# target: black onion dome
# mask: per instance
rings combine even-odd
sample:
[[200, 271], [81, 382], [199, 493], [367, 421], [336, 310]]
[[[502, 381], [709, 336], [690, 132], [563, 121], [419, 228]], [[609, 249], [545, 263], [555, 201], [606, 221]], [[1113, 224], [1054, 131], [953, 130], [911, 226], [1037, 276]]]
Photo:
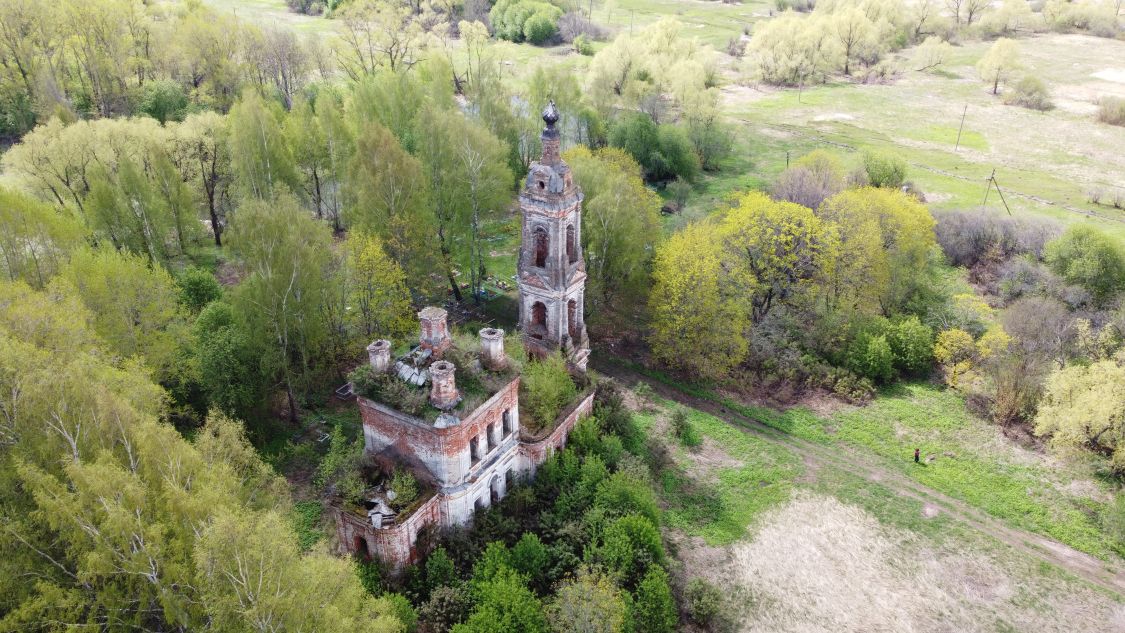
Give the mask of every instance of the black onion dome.
[[559, 113], [552, 99], [542, 111], [542, 119], [544, 120], [548, 127], [553, 127], [555, 123], [559, 120]]

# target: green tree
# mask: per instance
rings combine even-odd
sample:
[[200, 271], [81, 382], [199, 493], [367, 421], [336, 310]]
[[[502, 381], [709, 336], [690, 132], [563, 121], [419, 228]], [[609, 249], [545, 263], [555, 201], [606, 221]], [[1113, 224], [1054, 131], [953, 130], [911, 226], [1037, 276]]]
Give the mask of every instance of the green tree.
[[593, 152], [581, 146], [567, 151], [564, 156], [584, 194], [581, 233], [587, 271], [586, 301], [592, 315], [610, 314], [620, 307], [637, 304], [647, 290], [655, 243], [660, 233], [660, 197], [644, 186], [639, 166], [632, 157], [619, 149], [605, 148]]
[[82, 248], [73, 252], [70, 260], [51, 284], [60, 291], [74, 291], [93, 314], [93, 327], [113, 351], [123, 357], [139, 357], [163, 380], [177, 371], [176, 360], [185, 324], [178, 299], [179, 294], [173, 279], [163, 268], [153, 267], [141, 256], [105, 249]]
[[163, 124], [173, 120], [181, 120], [184, 116], [188, 101], [181, 85], [176, 81], [164, 79], [151, 81], [145, 84], [142, 98], [139, 110]]
[[1007, 38], [999, 38], [977, 63], [976, 68], [982, 81], [990, 85], [992, 94], [998, 94], [1000, 83], [1021, 67], [1019, 59], [1019, 47], [1015, 41]]
[[1120, 294], [1125, 286], [1125, 250], [1107, 235], [1095, 228], [1083, 225], [1071, 225], [1064, 234], [1047, 244], [1045, 258], [1049, 267], [1069, 283], [1079, 285], [1088, 290], [1098, 302], [1105, 302]]
[[222, 411], [245, 418], [262, 407], [267, 395], [252, 338], [230, 304], [215, 300], [203, 308], [192, 327], [192, 354], [195, 376], [212, 406]]
[[[0, 630], [34, 630], [49, 622], [58, 629], [94, 626], [105, 631], [125, 628], [250, 630], [265, 617], [288, 628], [329, 631], [401, 631], [384, 602], [366, 597], [346, 562], [321, 552], [298, 555], [296, 538], [285, 518], [289, 502], [284, 483], [245, 441], [236, 422], [212, 416], [193, 445], [163, 419], [165, 395], [139, 363], [119, 360], [94, 330], [94, 318], [70, 288], [62, 286], [38, 293], [23, 284], [0, 283], [0, 400], [5, 411], [19, 412], [0, 421], [5, 450], [0, 453], [0, 504], [5, 518], [0, 537], [6, 555], [0, 561]], [[247, 572], [269, 589], [262, 594], [245, 592]]]
[[425, 569], [427, 591], [432, 595], [435, 590], [441, 587], [454, 587], [457, 583], [457, 576], [454, 564], [444, 548], [439, 546], [426, 558]]
[[232, 304], [243, 319], [255, 347], [260, 350], [263, 375], [280, 385], [287, 393], [290, 419], [297, 420], [298, 399], [307, 392], [327, 334], [327, 328], [321, 316], [323, 285], [327, 281], [331, 250], [331, 236], [327, 227], [317, 222], [300, 208], [293, 196], [286, 194], [270, 201], [254, 200], [240, 206], [230, 230], [230, 245], [249, 273], [233, 294]]
[[724, 250], [734, 261], [739, 270], [734, 279], [751, 297], [753, 322], [760, 322], [773, 307], [804, 298], [808, 287], [820, 282], [831, 274], [831, 266], [837, 251], [837, 237], [831, 225], [818, 218], [810, 209], [791, 203], [774, 201], [760, 193], [750, 193], [742, 197], [737, 207], [728, 212], [721, 227]]
[[[373, 633], [390, 633], [403, 630], [400, 621], [391, 615], [393, 605], [388, 598], [374, 599], [367, 594], [349, 568], [350, 560], [324, 555], [303, 561], [284, 516], [274, 511], [249, 515], [219, 514], [206, 528], [194, 553], [194, 562], [200, 573], [202, 598], [220, 622], [270, 623], [274, 627], [285, 630], [358, 631]], [[331, 608], [310, 608], [310, 605], [331, 605]]]
[[[293, 106], [285, 118], [283, 132], [299, 178], [303, 198], [310, 201], [314, 215], [321, 220], [326, 214], [326, 192], [332, 185], [328, 177], [330, 166], [330, 148], [319, 118], [314, 110], [312, 101], [307, 98], [300, 98]], [[324, 101], [329, 103], [332, 98], [329, 94]]]
[[559, 633], [620, 633], [625, 630], [628, 613], [625, 600], [621, 592], [611, 579], [587, 568], [581, 568], [576, 577], [564, 581], [555, 592], [555, 596], [548, 608], [548, 618], [554, 632]]
[[358, 134], [348, 177], [349, 205], [345, 210], [345, 218], [351, 227], [378, 236], [390, 255], [407, 273], [413, 287], [425, 287], [431, 270], [432, 250], [430, 239], [434, 219], [429, 200], [429, 192], [421, 163], [405, 151], [395, 136], [386, 127], [371, 121]]
[[37, 288], [43, 287], [65, 262], [69, 252], [82, 242], [83, 230], [79, 223], [70, 217], [26, 195], [0, 187], [0, 270], [6, 278], [12, 281], [21, 280]]
[[416, 325], [407, 288], [405, 275], [400, 266], [386, 254], [379, 239], [356, 230], [350, 233], [344, 245], [345, 268], [350, 321], [349, 325], [355, 336], [349, 338], [370, 341], [373, 337], [394, 339], [408, 335]]
[[227, 132], [226, 119], [213, 111], [190, 115], [180, 124], [172, 128], [171, 155], [181, 174], [184, 181], [192, 183], [204, 203], [216, 246], [222, 246], [222, 234], [225, 224], [227, 207], [232, 178], [231, 149], [227, 142]]
[[429, 184], [430, 198], [434, 210], [436, 234], [445, 269], [454, 297], [461, 300], [461, 292], [453, 271], [455, 265], [468, 268], [473, 301], [480, 302], [485, 271], [484, 229], [487, 223], [497, 218], [510, 198], [512, 176], [507, 167], [507, 148], [486, 129], [468, 120], [457, 111], [428, 107], [419, 118], [418, 152]]
[[922, 323], [917, 316], [911, 316], [893, 325], [887, 333], [887, 340], [893, 355], [896, 368], [906, 373], [918, 375], [930, 369], [933, 361], [933, 351], [934, 341], [933, 330]]
[[503, 566], [493, 578], [477, 584], [474, 590], [475, 608], [465, 622], [452, 627], [453, 633], [506, 633], [516, 631], [524, 633], [546, 633], [549, 629], [543, 606], [537, 597], [527, 588], [525, 578], [509, 568]]
[[160, 197], [140, 165], [132, 159], [128, 158], [119, 161], [116, 172], [99, 166], [91, 170], [91, 186], [83, 207], [89, 214], [88, 218], [96, 232], [106, 236], [114, 247], [147, 256], [153, 262], [162, 261], [167, 255], [165, 238], [172, 230], [174, 223], [171, 210]]
[[509, 561], [512, 569], [528, 578], [528, 583], [532, 588], [545, 589], [546, 577], [550, 563], [550, 555], [547, 549], [537, 535], [533, 533], [525, 533], [510, 550]]
[[632, 514], [618, 518], [606, 526], [596, 547], [591, 549], [589, 557], [605, 566], [607, 570], [618, 578], [623, 586], [629, 588], [637, 587], [652, 568], [661, 566], [665, 561], [665, 554], [660, 534], [654, 523], [642, 515]]
[[271, 200], [286, 192], [296, 193], [300, 191], [293, 156], [285, 138], [282, 125], [283, 115], [279, 106], [267, 102], [255, 91], [247, 89], [230, 111], [227, 122], [227, 139], [234, 183], [237, 191], [243, 196], [263, 200]]
[[840, 242], [830, 283], [827, 287], [830, 306], [865, 310], [867, 306], [876, 306], [885, 315], [897, 314], [925, 287], [931, 268], [931, 259], [936, 247], [935, 222], [928, 209], [909, 194], [891, 189], [866, 187], [844, 191], [826, 200], [816, 214], [835, 225]]
[[724, 268], [724, 256], [717, 227], [708, 221], [688, 226], [658, 247], [653, 269], [653, 288], [649, 301], [649, 309], [652, 315], [652, 331], [648, 339], [657, 358], [673, 366], [707, 377], [719, 377], [745, 360], [748, 350], [747, 340], [750, 328], [750, 311], [744, 298], [727, 279], [728, 270]]
[[196, 267], [189, 267], [180, 273], [176, 279], [181, 303], [193, 314], [197, 314], [210, 303], [222, 298], [222, 288], [213, 274], [209, 271]]
[[1125, 368], [1112, 360], [1094, 362], [1088, 366], [1074, 365], [1055, 371], [1047, 380], [1044, 393], [1035, 418], [1035, 431], [1037, 435], [1049, 437], [1052, 445], [1058, 448], [1090, 448], [1109, 457], [1114, 470], [1118, 473], [1125, 472]]
[[625, 150], [644, 168], [646, 180], [658, 182], [680, 177], [688, 181], [694, 181], [700, 169], [699, 159], [686, 132], [680, 128], [666, 124], [658, 126], [648, 114], [634, 113], [625, 117], [612, 127], [609, 136], [610, 144]]
[[543, 359], [527, 364], [524, 369], [521, 381], [521, 397], [528, 411], [539, 428], [545, 428], [553, 424], [563, 408], [577, 396], [577, 389], [567, 369], [565, 361], [561, 354], [553, 354]]

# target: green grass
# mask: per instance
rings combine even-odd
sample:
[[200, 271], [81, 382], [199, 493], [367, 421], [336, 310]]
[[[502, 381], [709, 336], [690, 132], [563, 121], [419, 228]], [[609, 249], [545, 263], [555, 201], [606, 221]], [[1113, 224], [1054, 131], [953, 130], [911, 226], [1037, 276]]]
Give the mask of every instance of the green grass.
[[[1100, 530], [1095, 518], [1103, 503], [1067, 497], [1054, 488], [1060, 474], [1049, 471], [1039, 462], [1016, 463], [1012, 457], [994, 446], [995, 433], [965, 411], [962, 397], [955, 392], [923, 384], [908, 384], [883, 394], [869, 406], [833, 416], [828, 423], [835, 427], [837, 440], [864, 448], [884, 458], [886, 462], [923, 484], [964, 501], [1012, 524], [1056, 539], [1080, 550], [1105, 558], [1112, 556], [1112, 540]], [[915, 446], [925, 454], [937, 457], [932, 463], [916, 466], [910, 459]]]
[[[869, 405], [822, 418], [799, 406], [783, 412], [738, 403], [705, 387], [685, 385], [661, 373], [634, 367], [648, 376], [800, 438], [825, 445], [840, 444], [861, 449], [880, 458], [878, 462], [940, 492], [970, 504], [1014, 526], [1048, 536], [1077, 549], [1105, 559], [1116, 557], [1113, 539], [1101, 529], [1097, 518], [1105, 504], [1095, 500], [1066, 494], [1059, 489], [1074, 479], [1094, 480], [1089, 464], [1050, 465], [999, 440], [993, 427], [966, 412], [962, 395], [928, 384], [907, 384], [885, 390]], [[913, 448], [937, 458], [923, 467], [912, 463]]]
[[248, 23], [260, 26], [282, 25], [304, 33], [321, 34], [335, 30], [337, 22], [318, 16], [311, 16], [294, 13], [288, 10], [285, 0], [202, 0], [205, 4], [215, 9], [230, 12]]
[[[747, 434], [704, 412], [688, 409], [689, 421], [697, 433], [713, 442], [725, 460], [738, 461], [739, 465], [722, 466], [707, 470], [702, 476], [682, 469], [668, 469], [661, 474], [662, 497], [668, 505], [664, 515], [665, 524], [688, 534], [701, 537], [710, 545], [724, 545], [732, 543], [745, 536], [747, 527], [766, 510], [789, 499], [793, 479], [801, 474], [801, 463], [790, 451]], [[691, 464], [693, 470], [700, 462], [697, 451], [709, 450], [706, 446], [695, 449], [677, 447], [677, 464]], [[649, 427], [651, 420], [643, 425]]]

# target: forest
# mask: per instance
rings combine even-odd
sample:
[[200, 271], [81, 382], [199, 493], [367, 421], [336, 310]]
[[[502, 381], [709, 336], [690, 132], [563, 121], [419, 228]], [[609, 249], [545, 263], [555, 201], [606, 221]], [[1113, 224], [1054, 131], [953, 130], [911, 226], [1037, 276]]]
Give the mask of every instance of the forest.
[[[594, 415], [580, 423], [568, 448], [467, 528], [429, 535], [427, 559], [396, 577], [374, 561], [344, 559], [332, 553], [319, 499], [346, 493], [363, 463], [358, 417], [331, 408], [330, 399], [374, 339], [411, 340], [422, 305], [458, 305], [477, 322], [513, 323], [514, 250], [521, 236], [516, 195], [540, 148], [540, 108], [552, 99], [562, 114], [563, 155], [584, 192], [582, 238], [586, 261], [586, 322], [604, 366], [639, 368], [664, 381], [785, 409], [816, 393], [859, 408], [916, 384], [937, 385], [1006, 436], [1093, 468], [1113, 493], [1083, 514], [1082, 525], [1112, 557], [1125, 554], [1125, 245], [1103, 224], [975, 208], [931, 208], [913, 162], [879, 146], [851, 154], [829, 144], [786, 157], [783, 170], [717, 193], [713, 185], [746, 172], [745, 130], [724, 113], [724, 89], [732, 72], [786, 91], [839, 80], [878, 81], [895, 73], [888, 60], [908, 47], [912, 65], [945, 66], [959, 37], [995, 40], [977, 66], [979, 88], [1030, 111], [1053, 108], [1043, 82], [1023, 70], [1014, 38], [1033, 18], [1029, 3], [859, 1], [781, 2], [748, 38], [731, 38], [725, 57], [673, 17], [615, 33], [595, 21], [595, 5], [561, 0], [288, 2], [289, 9], [333, 24], [330, 36], [257, 23], [199, 0], [0, 0], [0, 472], [0, 631], [124, 630], [339, 631], [617, 631], [734, 630], [734, 610], [714, 582], [684, 572], [666, 536], [675, 459], [650, 436], [637, 400], [662, 401], [600, 375]], [[1120, 4], [1049, 1], [1034, 14], [1051, 28], [1121, 38]], [[586, 62], [510, 67], [514, 45], [567, 47]], [[687, 410], [673, 410], [673, 452], [702, 442]], [[1125, 100], [1105, 98], [1089, 118], [1108, 129], [1125, 123]], [[546, 361], [529, 388], [540, 401], [559, 388], [559, 370]], [[1104, 549], [1051, 533], [1084, 552]], [[1099, 189], [1092, 206], [1120, 206]]]

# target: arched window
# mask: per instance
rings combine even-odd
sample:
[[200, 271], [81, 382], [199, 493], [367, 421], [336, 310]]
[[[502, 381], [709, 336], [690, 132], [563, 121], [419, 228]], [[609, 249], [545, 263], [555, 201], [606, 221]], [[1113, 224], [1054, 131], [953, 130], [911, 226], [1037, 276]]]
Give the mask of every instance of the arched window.
[[532, 306], [530, 318], [531, 320], [529, 330], [533, 337], [542, 338], [546, 331], [546, 307], [544, 303], [540, 302], [535, 302]]
[[361, 536], [354, 536], [353, 548], [355, 555], [359, 558], [364, 561], [370, 560], [370, 553], [365, 539]]
[[572, 339], [576, 336], [577, 328], [577, 305], [576, 300], [572, 299], [568, 301], [567, 307], [568, 329], [568, 333]]
[[494, 475], [490, 482], [490, 491], [491, 503], [494, 504], [498, 503], [502, 497], [501, 480], [498, 475]]
[[538, 227], [534, 230], [535, 264], [538, 267], [545, 267], [548, 255], [549, 243], [549, 238], [546, 230], [542, 227]]
[[568, 225], [566, 231], [566, 250], [569, 263], [574, 264], [577, 260], [577, 250], [575, 230], [573, 225]]

